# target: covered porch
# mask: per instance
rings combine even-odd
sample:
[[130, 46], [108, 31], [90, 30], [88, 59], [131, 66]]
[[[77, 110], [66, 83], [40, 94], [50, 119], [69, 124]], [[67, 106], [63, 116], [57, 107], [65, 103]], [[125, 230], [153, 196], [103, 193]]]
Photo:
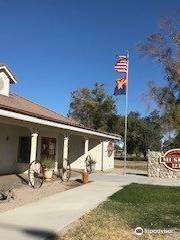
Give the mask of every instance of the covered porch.
[[102, 171], [114, 168], [114, 154], [108, 155], [108, 144], [114, 140], [110, 137], [104, 135], [106, 134], [96, 134], [96, 132], [85, 130], [86, 129], [79, 130], [69, 126], [62, 127], [50, 126], [47, 124], [41, 124], [5, 116], [0, 116], [0, 175], [27, 172], [30, 163], [35, 160], [42, 160], [43, 156], [50, 157], [55, 161], [55, 173], [62, 165], [64, 160], [68, 159], [71, 164], [71, 168], [78, 169], [85, 169], [85, 160], [88, 154], [96, 161], [96, 170]]

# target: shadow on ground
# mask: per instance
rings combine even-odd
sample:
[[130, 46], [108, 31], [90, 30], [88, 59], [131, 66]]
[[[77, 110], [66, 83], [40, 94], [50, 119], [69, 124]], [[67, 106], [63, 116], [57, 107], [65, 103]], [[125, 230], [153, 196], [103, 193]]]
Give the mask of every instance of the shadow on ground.
[[[52, 231], [44, 229], [24, 228], [26, 227], [18, 225], [12, 224], [0, 223], [0, 228], [6, 229], [10, 231], [22, 232], [23, 233], [30, 236], [30, 237], [34, 239], [53, 240], [60, 240], [60, 239], [56, 233]], [[12, 236], [13, 236], [13, 232], [12, 232]], [[9, 232], [8, 235], [10, 234]], [[28, 237], [27, 238], [28, 240]]]

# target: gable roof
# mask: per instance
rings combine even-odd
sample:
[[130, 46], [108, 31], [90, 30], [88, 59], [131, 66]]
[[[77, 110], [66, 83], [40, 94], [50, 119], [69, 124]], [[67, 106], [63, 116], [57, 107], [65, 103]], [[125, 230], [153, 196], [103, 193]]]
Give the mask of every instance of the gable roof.
[[11, 85], [12, 84], [16, 83], [16, 78], [14, 74], [13, 74], [11, 70], [7, 65], [8, 64], [4, 64], [0, 63], [0, 71], [5, 71], [8, 76], [10, 80]]

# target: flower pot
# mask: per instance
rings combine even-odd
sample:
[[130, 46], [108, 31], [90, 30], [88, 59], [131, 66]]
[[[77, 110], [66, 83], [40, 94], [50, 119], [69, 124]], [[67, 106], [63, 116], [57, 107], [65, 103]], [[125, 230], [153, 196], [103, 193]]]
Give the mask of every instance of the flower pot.
[[84, 184], [88, 183], [89, 179], [89, 173], [87, 172], [82, 172], [82, 180]]
[[44, 176], [46, 180], [46, 181], [50, 181], [52, 179], [53, 173], [53, 169], [44, 169]]

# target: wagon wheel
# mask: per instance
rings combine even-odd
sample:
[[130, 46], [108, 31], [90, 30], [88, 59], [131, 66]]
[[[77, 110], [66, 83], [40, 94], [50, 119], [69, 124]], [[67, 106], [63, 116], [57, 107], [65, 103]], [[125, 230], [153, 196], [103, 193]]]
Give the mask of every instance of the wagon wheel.
[[40, 188], [42, 185], [44, 180], [44, 176], [42, 164], [40, 162], [34, 161], [30, 164], [28, 172], [28, 178], [30, 185], [34, 188]]
[[66, 158], [63, 162], [63, 166], [61, 170], [60, 168], [60, 177], [61, 181], [66, 182], [68, 182], [71, 176], [71, 167], [69, 162]]

